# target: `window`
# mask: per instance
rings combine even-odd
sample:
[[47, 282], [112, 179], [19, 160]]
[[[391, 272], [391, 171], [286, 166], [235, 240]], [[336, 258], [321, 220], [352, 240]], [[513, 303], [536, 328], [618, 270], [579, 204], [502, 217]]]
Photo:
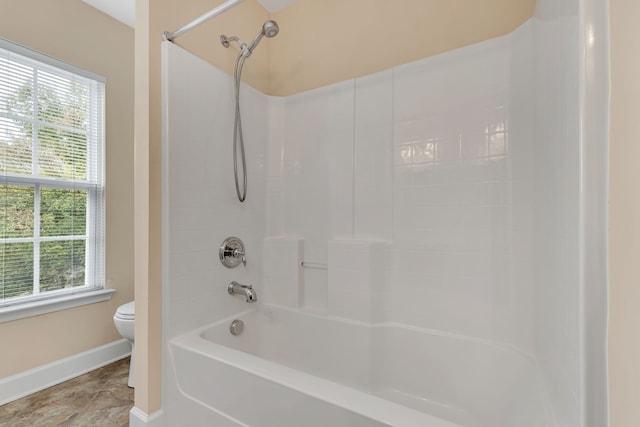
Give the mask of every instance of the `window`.
[[103, 160], [104, 138], [104, 78], [0, 39], [0, 309], [8, 307], [97, 290], [104, 287], [104, 172]]

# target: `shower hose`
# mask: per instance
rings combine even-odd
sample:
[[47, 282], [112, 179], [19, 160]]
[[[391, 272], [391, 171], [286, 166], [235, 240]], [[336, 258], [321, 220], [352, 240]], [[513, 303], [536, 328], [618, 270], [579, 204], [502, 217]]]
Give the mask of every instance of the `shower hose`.
[[[242, 128], [242, 123], [240, 105], [240, 92], [242, 68], [247, 57], [241, 51], [236, 58], [234, 75], [235, 79], [234, 90], [235, 88], [235, 116], [234, 127], [233, 150], [234, 173], [236, 193], [240, 202], [244, 202], [246, 198], [247, 188], [247, 172], [245, 151]], [[238, 169], [238, 150], [240, 151], [242, 170], [242, 187], [240, 184]]]

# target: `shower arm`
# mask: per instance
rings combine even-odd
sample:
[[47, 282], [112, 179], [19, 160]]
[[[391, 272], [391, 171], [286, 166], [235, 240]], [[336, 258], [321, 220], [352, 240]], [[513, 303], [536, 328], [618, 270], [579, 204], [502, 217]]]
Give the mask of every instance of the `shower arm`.
[[228, 37], [224, 35], [220, 35], [220, 40], [221, 44], [226, 48], [230, 47], [231, 42], [236, 42], [241, 53], [245, 57], [249, 57], [252, 53], [252, 49], [238, 37], [234, 36]]
[[162, 33], [162, 39], [165, 41], [171, 41], [194, 28], [208, 21], [234, 7], [246, 0], [228, 0], [215, 8], [197, 18], [173, 32], [168, 32], [166, 31]]
[[222, 45], [226, 48], [230, 47], [231, 42], [236, 42], [242, 55], [246, 57], [250, 56], [261, 40], [265, 36], [263, 32], [259, 32], [254, 38], [250, 44], [248, 45], [239, 38], [240, 37], [234, 36], [228, 37], [224, 35], [220, 35], [220, 41]]

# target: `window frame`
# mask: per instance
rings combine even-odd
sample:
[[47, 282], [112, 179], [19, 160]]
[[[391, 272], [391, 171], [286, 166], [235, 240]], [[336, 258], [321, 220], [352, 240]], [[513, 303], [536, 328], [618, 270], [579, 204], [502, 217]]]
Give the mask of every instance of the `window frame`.
[[[57, 75], [69, 73], [98, 84], [91, 84], [89, 98], [90, 110], [96, 112], [95, 122], [90, 123], [92, 127], [84, 132], [74, 128], [70, 128], [73, 132], [84, 133], [87, 137], [87, 163], [94, 155], [96, 159], [96, 168], [87, 168], [87, 175], [83, 181], [73, 178], [56, 178], [39, 176], [37, 169], [39, 165], [37, 161], [38, 137], [34, 131], [32, 150], [33, 162], [32, 175], [7, 173], [0, 173], [0, 185], [30, 186], [34, 187], [34, 232], [32, 237], [24, 238], [1, 238], [0, 243], [10, 243], [14, 241], [34, 242], [34, 268], [39, 270], [40, 251], [36, 248], [36, 242], [62, 240], [66, 241], [77, 240], [85, 240], [85, 285], [0, 300], [0, 323], [59, 310], [110, 299], [115, 290], [105, 289], [105, 175], [105, 145], [106, 79], [102, 76], [4, 39], [0, 37], [0, 48], [22, 57], [20, 61], [33, 68]], [[49, 188], [87, 191], [85, 236], [42, 237], [39, 230], [40, 212], [40, 189]], [[31, 123], [39, 128], [53, 125], [37, 117], [37, 103], [34, 103], [35, 113], [33, 117], [23, 117], [0, 113], [0, 117]], [[38, 289], [34, 283], [34, 292]], [[34, 282], [36, 275], [34, 270]]]

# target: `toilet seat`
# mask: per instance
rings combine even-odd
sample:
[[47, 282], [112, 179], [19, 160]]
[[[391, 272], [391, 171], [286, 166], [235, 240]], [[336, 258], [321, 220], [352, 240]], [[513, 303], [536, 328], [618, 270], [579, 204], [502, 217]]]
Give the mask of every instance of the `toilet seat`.
[[129, 302], [118, 307], [114, 317], [117, 317], [118, 319], [125, 320], [134, 320], [135, 318], [135, 311], [134, 302]]

